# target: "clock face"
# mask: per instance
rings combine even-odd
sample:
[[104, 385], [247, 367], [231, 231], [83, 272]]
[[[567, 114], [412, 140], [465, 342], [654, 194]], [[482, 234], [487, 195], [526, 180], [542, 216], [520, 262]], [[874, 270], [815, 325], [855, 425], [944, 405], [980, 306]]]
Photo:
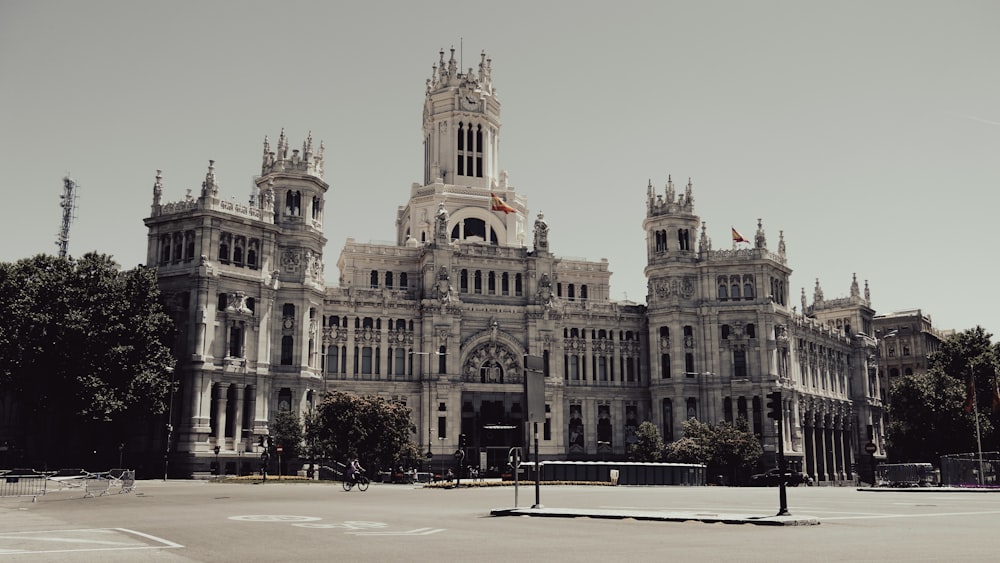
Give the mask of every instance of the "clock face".
[[479, 100], [470, 94], [466, 94], [461, 96], [461, 104], [464, 109], [469, 110], [474, 110], [478, 109], [479, 105]]

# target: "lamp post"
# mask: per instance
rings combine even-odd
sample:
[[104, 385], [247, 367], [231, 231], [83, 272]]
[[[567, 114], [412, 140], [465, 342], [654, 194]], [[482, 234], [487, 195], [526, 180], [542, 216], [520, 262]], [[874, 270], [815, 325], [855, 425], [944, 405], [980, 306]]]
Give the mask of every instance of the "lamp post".
[[170, 375], [169, 397], [166, 430], [165, 450], [164, 457], [164, 481], [168, 480], [168, 467], [172, 433], [173, 429], [172, 410], [175, 389], [174, 388], [174, 380], [173, 376], [174, 372], [174, 367], [168, 367], [167, 371]]
[[221, 467], [219, 464], [219, 459], [220, 447], [221, 446], [217, 445], [213, 447], [216, 460], [216, 478], [217, 480], [221, 479]]

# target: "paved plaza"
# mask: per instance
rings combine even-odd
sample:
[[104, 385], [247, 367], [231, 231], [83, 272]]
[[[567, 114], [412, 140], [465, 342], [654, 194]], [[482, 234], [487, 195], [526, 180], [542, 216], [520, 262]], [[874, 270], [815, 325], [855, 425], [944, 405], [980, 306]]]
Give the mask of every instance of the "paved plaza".
[[[533, 486], [511, 487], [436, 489], [410, 485], [373, 484], [367, 492], [345, 491], [336, 483], [294, 483], [238, 484], [191, 481], [139, 481], [134, 492], [86, 498], [81, 490], [51, 491], [34, 502], [26, 498], [0, 500], [0, 561], [193, 561], [206, 562], [475, 560], [616, 561], [662, 560], [695, 561], [994, 561], [998, 545], [994, 533], [1000, 523], [1000, 495], [928, 490], [916, 492], [871, 492], [843, 487], [803, 487], [788, 489], [789, 518], [814, 521], [813, 525], [763, 526], [717, 519], [718, 515], [737, 514], [749, 518], [773, 519], [778, 509], [777, 488], [541, 486], [539, 499], [545, 511], [563, 511], [562, 517], [493, 516], [499, 511], [530, 510], [536, 499]], [[694, 519], [658, 519], [641, 517], [653, 513], [691, 515]]]

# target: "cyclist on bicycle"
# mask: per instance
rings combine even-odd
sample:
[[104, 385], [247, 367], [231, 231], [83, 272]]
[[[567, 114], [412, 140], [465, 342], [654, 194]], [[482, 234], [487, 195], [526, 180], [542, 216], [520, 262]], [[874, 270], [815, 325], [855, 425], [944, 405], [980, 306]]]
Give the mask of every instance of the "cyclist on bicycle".
[[360, 473], [364, 471], [364, 468], [360, 464], [359, 459], [356, 457], [350, 462], [348, 472], [349, 474], [349, 478], [352, 483], [356, 484]]

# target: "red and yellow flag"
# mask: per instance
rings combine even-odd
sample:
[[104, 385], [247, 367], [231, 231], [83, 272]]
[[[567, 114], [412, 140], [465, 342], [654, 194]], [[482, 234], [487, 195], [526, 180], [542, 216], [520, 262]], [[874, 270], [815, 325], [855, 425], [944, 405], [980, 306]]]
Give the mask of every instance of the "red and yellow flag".
[[505, 213], [505, 214], [515, 212], [517, 210], [507, 204], [497, 196], [491, 192], [491, 211], [501, 211]]
[[731, 228], [732, 232], [732, 239], [734, 243], [744, 242], [749, 243], [750, 241], [744, 238], [735, 228]]
[[964, 412], [969, 413], [973, 411], [976, 407], [976, 395], [975, 380], [973, 376], [968, 381], [966, 399], [963, 408]]

